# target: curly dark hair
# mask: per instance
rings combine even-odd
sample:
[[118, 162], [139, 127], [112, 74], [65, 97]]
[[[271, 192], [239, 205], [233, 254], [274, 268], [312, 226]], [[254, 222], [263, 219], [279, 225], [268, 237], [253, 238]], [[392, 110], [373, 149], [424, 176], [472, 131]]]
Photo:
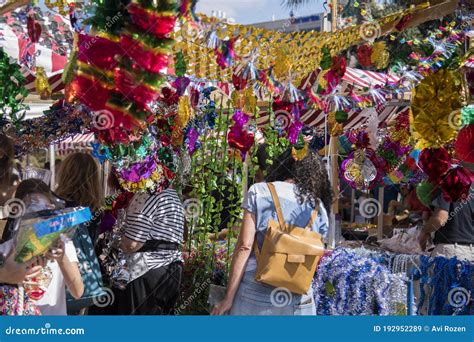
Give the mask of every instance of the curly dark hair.
[[284, 181], [291, 179], [295, 182], [296, 188], [295, 193], [300, 204], [309, 202], [313, 208], [321, 202], [329, 213], [333, 199], [333, 196], [326, 168], [318, 155], [310, 150], [305, 158], [296, 162], [292, 156], [292, 148], [290, 147], [275, 159], [269, 169], [266, 179], [267, 182]]

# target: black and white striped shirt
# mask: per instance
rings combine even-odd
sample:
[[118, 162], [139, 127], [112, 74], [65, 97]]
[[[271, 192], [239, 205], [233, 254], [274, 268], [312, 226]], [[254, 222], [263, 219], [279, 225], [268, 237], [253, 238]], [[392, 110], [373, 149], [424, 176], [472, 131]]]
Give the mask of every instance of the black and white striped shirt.
[[[130, 239], [144, 244], [147, 240], [162, 240], [174, 243], [182, 244], [183, 240], [185, 218], [183, 205], [178, 195], [174, 189], [167, 189], [156, 195], [151, 195], [144, 193], [137, 193], [133, 198], [127, 210], [127, 214], [125, 236]], [[168, 265], [176, 261], [182, 261], [182, 254], [180, 250], [158, 250], [144, 253], [148, 269], [153, 269]]]

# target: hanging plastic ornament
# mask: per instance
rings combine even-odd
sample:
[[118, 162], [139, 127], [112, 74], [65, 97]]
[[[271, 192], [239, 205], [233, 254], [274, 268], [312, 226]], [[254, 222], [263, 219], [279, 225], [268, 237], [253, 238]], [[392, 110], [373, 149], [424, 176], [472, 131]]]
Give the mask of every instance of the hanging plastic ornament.
[[291, 62], [288, 56], [288, 52], [283, 49], [280, 49], [277, 54], [275, 58], [275, 63], [272, 71], [275, 76], [279, 81], [283, 81], [287, 79], [289, 75], [291, 68]]
[[181, 77], [185, 75], [186, 71], [186, 62], [183, 55], [182, 51], [180, 51], [175, 54], [175, 72], [176, 76]]
[[345, 111], [337, 111], [335, 114], [335, 119], [337, 123], [341, 123], [341, 124], [345, 122], [348, 118], [348, 113]]
[[422, 171], [428, 176], [430, 181], [434, 183], [438, 183], [444, 173], [450, 168], [451, 164], [451, 159], [447, 150], [443, 148], [428, 148], [423, 150], [422, 150], [419, 156], [418, 164]]
[[452, 123], [452, 115], [461, 108], [460, 91], [460, 85], [450, 70], [442, 69], [425, 78], [415, 89], [411, 107], [413, 119], [412, 124], [413, 128], [423, 139], [423, 147], [440, 147], [454, 139], [457, 134], [457, 126]]
[[443, 197], [450, 202], [457, 202], [461, 200], [464, 200], [468, 197], [471, 184], [472, 184], [472, 179], [474, 179], [474, 175], [470, 171], [463, 167], [457, 166], [447, 172], [443, 177], [441, 184], [441, 188], [443, 193]]
[[30, 14], [28, 15], [27, 20], [27, 27], [28, 35], [32, 43], [36, 43], [38, 42], [42, 32], [42, 28], [40, 24], [40, 23], [37, 22], [35, 18], [35, 14]]
[[474, 124], [470, 124], [460, 130], [456, 141], [455, 146], [456, 157], [462, 161], [472, 163], [474, 163]]
[[320, 66], [322, 70], [327, 70], [331, 68], [332, 64], [332, 58], [328, 46], [327, 48], [326, 46], [322, 48], [322, 54], [323, 54], [320, 62]]
[[379, 41], [375, 43], [374, 43], [372, 47], [371, 57], [371, 61], [373, 65], [374, 65], [376, 69], [385, 69], [388, 65], [390, 59], [390, 55], [387, 49], [385, 41]]
[[426, 181], [422, 181], [417, 185], [416, 189], [416, 193], [418, 198], [424, 206], [429, 207], [431, 204], [436, 195], [435, 187], [430, 182]]
[[54, 12], [59, 12], [62, 16], [66, 17], [69, 13], [68, 11], [69, 3], [74, 1], [62, 0], [57, 0], [53, 1], [49, 0], [44, 0], [44, 5]]
[[193, 116], [193, 111], [190, 105], [189, 97], [187, 96], [182, 96], [179, 98], [178, 111], [177, 115], [175, 119], [175, 124], [177, 128], [183, 129], [187, 125], [189, 121]]
[[372, 52], [372, 48], [371, 46], [367, 44], [362, 44], [364, 45], [360, 45], [357, 49], [357, 59], [360, 65], [364, 67], [368, 67], [372, 66], [372, 62], [371, 58]]
[[44, 69], [43, 67], [38, 67], [36, 68], [36, 72], [35, 87], [37, 92], [42, 100], [45, 100], [50, 98], [52, 94], [52, 89]]

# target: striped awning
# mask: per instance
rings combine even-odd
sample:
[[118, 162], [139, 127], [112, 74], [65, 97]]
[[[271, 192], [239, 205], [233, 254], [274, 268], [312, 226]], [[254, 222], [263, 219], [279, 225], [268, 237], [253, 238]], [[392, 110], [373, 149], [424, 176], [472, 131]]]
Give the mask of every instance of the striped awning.
[[35, 92], [35, 67], [43, 67], [51, 85], [53, 92], [57, 92], [65, 88], [61, 78], [61, 74], [67, 63], [68, 55], [71, 47], [72, 37], [69, 20], [62, 16], [45, 11], [35, 7], [36, 17], [42, 28], [41, 35], [38, 43], [32, 43], [28, 35], [26, 21], [26, 11], [23, 7], [15, 11], [7, 13], [0, 18], [0, 46], [12, 59], [16, 61], [22, 66], [21, 70], [26, 79], [26, 88], [31, 92]]
[[[344, 123], [344, 129], [347, 130], [358, 128], [366, 124], [369, 117], [375, 114], [378, 116], [379, 127], [383, 127], [395, 116], [399, 113], [407, 109], [408, 105], [391, 105], [388, 102], [387, 105], [383, 107], [374, 107], [356, 111], [356, 109], [348, 113], [348, 118]], [[314, 109], [310, 109], [301, 113], [300, 120], [306, 125], [323, 131], [325, 127], [326, 115], [322, 110]], [[293, 114], [283, 110], [278, 110], [274, 112], [275, 120], [278, 120], [283, 123], [283, 128], [290, 124]], [[257, 121], [258, 126], [267, 126], [270, 122], [270, 116], [267, 111], [262, 111]]]
[[67, 138], [55, 145], [56, 149], [58, 155], [63, 156], [72, 153], [76, 151], [87, 150], [91, 150], [91, 145], [95, 140], [94, 133], [88, 133], [86, 134], [77, 134], [73, 136]]

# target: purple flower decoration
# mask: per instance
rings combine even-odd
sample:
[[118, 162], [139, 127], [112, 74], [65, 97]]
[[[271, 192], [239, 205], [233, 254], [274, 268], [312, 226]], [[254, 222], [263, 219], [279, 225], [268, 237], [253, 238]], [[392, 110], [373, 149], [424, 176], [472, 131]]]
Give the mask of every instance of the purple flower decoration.
[[186, 142], [186, 146], [190, 155], [191, 155], [195, 152], [197, 145], [196, 147], [196, 143], [199, 137], [199, 133], [198, 132], [194, 127], [190, 127], [187, 133]]
[[122, 179], [135, 183], [140, 181], [142, 179], [148, 179], [155, 170], [157, 166], [153, 156], [147, 156], [144, 161], [133, 164], [128, 168], [121, 171], [120, 172]]
[[299, 121], [295, 121], [293, 122], [292, 122], [288, 129], [288, 138], [291, 144], [296, 144], [296, 143], [298, 139], [299, 132], [300, 132], [303, 126], [303, 123]]
[[234, 127], [235, 126], [241, 128], [250, 120], [250, 117], [246, 114], [238, 110], [233, 114], [232, 118], [235, 123]]

